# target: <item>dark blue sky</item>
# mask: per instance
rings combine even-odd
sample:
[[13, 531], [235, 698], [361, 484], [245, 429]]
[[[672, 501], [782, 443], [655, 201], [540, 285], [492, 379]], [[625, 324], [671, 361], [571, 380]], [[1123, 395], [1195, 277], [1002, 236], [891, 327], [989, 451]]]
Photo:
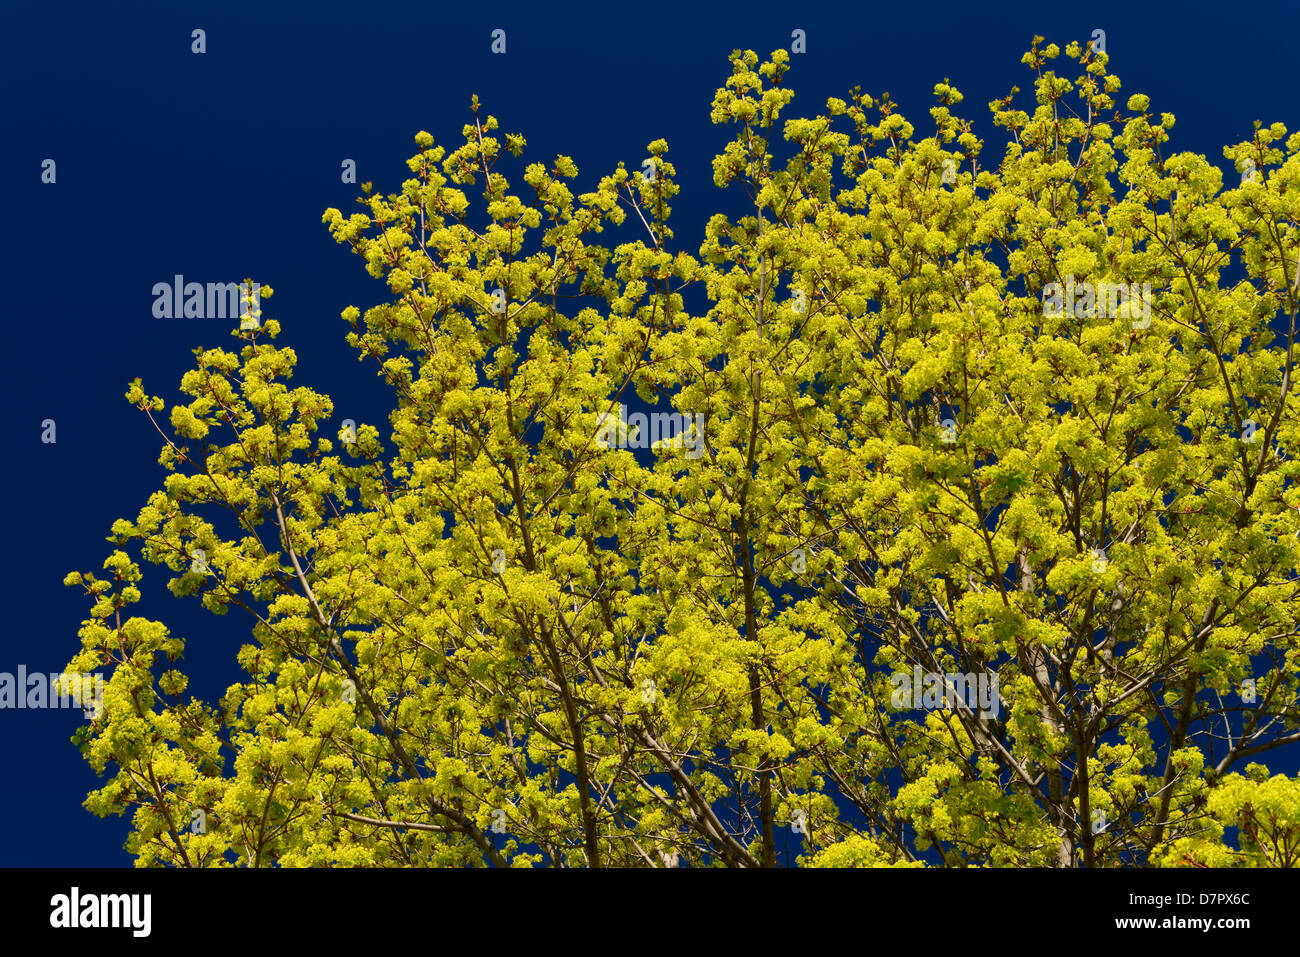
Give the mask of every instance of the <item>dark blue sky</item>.
[[[5, 0], [0, 17], [0, 71], [5, 105], [0, 173], [14, 191], [3, 242], [4, 316], [5, 501], [9, 541], [0, 554], [11, 603], [0, 637], [0, 672], [60, 670], [74, 652], [86, 603], [60, 581], [69, 570], [99, 569], [111, 521], [134, 514], [161, 479], [157, 434], [121, 397], [132, 377], [171, 400], [195, 346], [231, 346], [228, 322], [153, 318], [151, 288], [177, 274], [208, 283], [252, 276], [277, 290], [264, 307], [300, 357], [298, 378], [335, 398], [336, 417], [383, 424], [382, 396], [345, 343], [341, 309], [380, 302], [386, 292], [320, 224], [325, 207], [351, 212], [357, 188], [339, 182], [345, 157], [382, 192], [399, 187], [420, 128], [454, 148], [474, 92], [505, 129], [528, 137], [527, 158], [574, 157], [586, 190], [620, 161], [638, 169], [648, 141], [666, 137], [682, 188], [672, 221], [681, 247], [695, 253], [707, 217], [721, 201], [712, 183], [711, 160], [730, 133], [709, 123], [710, 98], [727, 76], [729, 50], [788, 48], [795, 27], [807, 31], [807, 54], [792, 58], [793, 114], [812, 113], [856, 84], [873, 95], [888, 90], [924, 136], [933, 84], [947, 77], [967, 96], [961, 110], [993, 141], [985, 103], [1016, 85], [1029, 91], [1032, 74], [1018, 62], [1036, 32], [1061, 45], [1104, 28], [1113, 72], [1178, 119], [1172, 148], [1203, 153], [1227, 168], [1221, 147], [1249, 137], [1253, 119], [1300, 128], [1295, 92], [1297, 8], [1284, 3], [1263, 9], [1220, 2], [1183, 4], [911, 3], [578, 4], [303, 3], [68, 3]], [[81, 722], [77, 711], [0, 710], [0, 865], [127, 865], [125, 819], [97, 820], [80, 806], [96, 778], [67, 739]], [[185, 662], [195, 693], [214, 700], [239, 675], [233, 655], [249, 631], [236, 612], [217, 620], [167, 596], [157, 575], [146, 578], [144, 613], [190, 639]], [[490, 33], [507, 30], [507, 55], [490, 53]], [[207, 54], [189, 52], [194, 28], [206, 30]], [[57, 184], [41, 184], [41, 162], [57, 161]], [[40, 442], [44, 419], [57, 421], [57, 444]]]

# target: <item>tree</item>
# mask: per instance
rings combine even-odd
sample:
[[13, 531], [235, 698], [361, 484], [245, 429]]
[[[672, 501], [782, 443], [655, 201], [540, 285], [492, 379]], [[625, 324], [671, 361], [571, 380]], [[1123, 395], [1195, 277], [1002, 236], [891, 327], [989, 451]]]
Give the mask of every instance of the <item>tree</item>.
[[[572, 158], [525, 166], [526, 200], [497, 168], [527, 145], [478, 111], [451, 153], [422, 131], [400, 192], [361, 198], [362, 212], [323, 219], [389, 288], [391, 300], [342, 313], [361, 359], [373, 361], [395, 399], [387, 439], [371, 424], [324, 436], [331, 400], [291, 381], [296, 359], [274, 320], [238, 331], [240, 350], [198, 349], [167, 430], [154, 418], [167, 404], [134, 381], [127, 395], [162, 433], [166, 480], [134, 520], [114, 523], [106, 576], [69, 574], [95, 601], [70, 673], [112, 669], [102, 713], [78, 740], [106, 782], [86, 803], [98, 815], [135, 810], [128, 846], [142, 864], [772, 866], [793, 842], [803, 865], [1294, 865], [1300, 852], [1300, 780], [1245, 761], [1299, 741], [1300, 499], [1289, 449], [1300, 443], [1292, 376], [1299, 289], [1300, 137], [1273, 123], [1223, 152], [1242, 174], [1239, 186], [1201, 155], [1165, 153], [1174, 119], [1136, 94], [1119, 110], [1105, 54], [1071, 43], [1072, 81], [1051, 68], [1061, 49], [1033, 40], [1034, 112], [1013, 109], [1016, 91], [989, 107], [1008, 141], [992, 169], [950, 83], [935, 86], [934, 134], [920, 139], [892, 102], [855, 91], [813, 118], [788, 119], [787, 55], [736, 51], [712, 118], [737, 130], [714, 163], [715, 185], [743, 193], [746, 215], [712, 217], [696, 257], [676, 247], [669, 221], [677, 174], [658, 139], [640, 173], [620, 168], [575, 198]], [[237, 656], [247, 674], [216, 707], [184, 696], [183, 643], [161, 623], [122, 615], [140, 595], [140, 559], [172, 570], [171, 592], [251, 616], [252, 639]], [[608, 248], [599, 234], [631, 223], [642, 235]], [[482, 185], [481, 219], [461, 187]]]

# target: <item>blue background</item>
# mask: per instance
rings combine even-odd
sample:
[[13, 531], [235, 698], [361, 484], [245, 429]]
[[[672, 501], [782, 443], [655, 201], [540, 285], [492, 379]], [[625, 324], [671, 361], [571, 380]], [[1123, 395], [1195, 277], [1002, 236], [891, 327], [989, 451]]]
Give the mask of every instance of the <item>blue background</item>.
[[[1033, 74], [1018, 61], [1036, 33], [1062, 46], [1104, 28], [1111, 68], [1125, 83], [1119, 101], [1138, 91], [1178, 118], [1171, 149], [1201, 153], [1228, 169], [1221, 147], [1250, 137], [1253, 119], [1300, 128], [1295, 97], [1297, 7], [1223, 3], [1164, 4], [935, 3], [553, 4], [336, 3], [69, 3], [5, 1], [0, 17], [0, 87], [4, 92], [0, 180], [10, 187], [2, 250], [4, 491], [6, 619], [0, 631], [0, 671], [59, 671], [75, 652], [87, 602], [60, 582], [70, 570], [99, 570], [111, 521], [134, 514], [162, 479], [157, 433], [122, 397], [132, 377], [171, 402], [196, 346], [232, 348], [227, 321], [153, 318], [151, 287], [180, 273], [189, 281], [226, 282], [250, 276], [276, 289], [263, 314], [282, 323], [280, 343], [298, 352], [298, 380], [334, 397], [336, 419], [385, 424], [384, 392], [344, 341], [343, 307], [380, 303], [388, 293], [320, 223], [325, 207], [352, 213], [358, 189], [339, 180], [345, 157], [382, 193], [398, 189], [420, 128], [454, 149], [474, 92], [505, 130], [527, 136], [526, 161], [571, 155], [581, 170], [577, 191], [590, 189], [620, 161], [638, 170], [647, 142], [664, 137], [682, 189], [671, 220], [679, 247], [695, 253], [709, 213], [729, 205], [712, 184], [711, 161], [731, 133], [709, 122], [709, 101], [728, 75], [730, 50], [788, 48], [793, 28], [806, 30], [807, 54], [792, 57], [790, 115], [813, 114], [855, 85], [874, 95], [886, 90], [925, 136], [933, 84], [947, 77], [967, 96], [960, 109], [989, 143], [984, 165], [996, 165], [1000, 148], [985, 105], [1015, 85], [1031, 91]], [[80, 806], [97, 779], [68, 739], [81, 722], [78, 710], [0, 710], [0, 865], [128, 865], [125, 818], [96, 819]], [[233, 655], [249, 632], [237, 613], [216, 619], [165, 593], [165, 576], [147, 571], [139, 614], [160, 619], [189, 640], [184, 666], [195, 694], [214, 701], [240, 674]], [[489, 52], [495, 28], [507, 30], [507, 55]], [[207, 54], [190, 53], [194, 28], [207, 31]], [[41, 162], [57, 161], [57, 184], [41, 183]], [[58, 423], [55, 445], [40, 440], [44, 419]], [[1274, 751], [1269, 766], [1292, 771], [1295, 759]]]

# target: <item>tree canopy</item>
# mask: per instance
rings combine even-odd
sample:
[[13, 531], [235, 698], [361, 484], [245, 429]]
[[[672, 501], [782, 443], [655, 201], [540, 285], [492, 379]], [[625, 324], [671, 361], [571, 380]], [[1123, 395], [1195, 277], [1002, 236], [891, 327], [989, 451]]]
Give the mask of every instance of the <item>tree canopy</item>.
[[[792, 117], [787, 52], [736, 51], [711, 113], [732, 135], [714, 161], [714, 184], [744, 216], [713, 215], [694, 252], [667, 224], [680, 185], [662, 138], [639, 169], [620, 167], [581, 193], [574, 159], [520, 163], [527, 144], [479, 107], [453, 150], [421, 131], [399, 191], [381, 195], [365, 184], [358, 212], [325, 211], [324, 224], [389, 290], [376, 305], [343, 309], [348, 342], [392, 391], [389, 423], [338, 423], [330, 397], [293, 381], [296, 359], [275, 319], [240, 323], [237, 349], [200, 348], [173, 407], [134, 380], [127, 394], [162, 434], [165, 480], [132, 520], [115, 521], [103, 573], [70, 573], [93, 603], [70, 673], [109, 672], [102, 712], [75, 739], [105, 783], [86, 800], [94, 814], [133, 813], [127, 847], [141, 866], [1026, 866], [1288, 866], [1300, 863], [1300, 781], [1252, 760], [1294, 753], [1300, 740], [1300, 498], [1291, 448], [1300, 447], [1293, 376], [1300, 210], [1300, 137], [1276, 123], [1223, 150], [1229, 172], [1203, 156], [1168, 151], [1174, 118], [1120, 92], [1103, 52], [1036, 41], [1024, 58], [1034, 89], [989, 104], [1002, 155], [990, 164], [956, 88], [938, 83], [925, 137], [889, 101], [854, 90], [812, 117]], [[132, 616], [145, 563], [171, 570], [170, 591], [250, 622], [237, 662], [247, 675], [214, 704], [186, 696], [185, 643], [162, 622]]]

